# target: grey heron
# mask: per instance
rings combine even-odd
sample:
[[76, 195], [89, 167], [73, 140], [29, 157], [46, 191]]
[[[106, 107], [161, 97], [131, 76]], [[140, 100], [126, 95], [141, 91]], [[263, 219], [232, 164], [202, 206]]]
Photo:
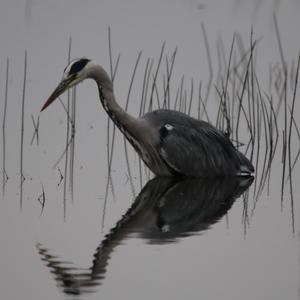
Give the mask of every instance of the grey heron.
[[134, 117], [127, 113], [117, 102], [114, 95], [113, 84], [109, 76], [102, 66], [95, 64], [90, 60], [86, 58], [82, 58], [71, 61], [64, 70], [62, 80], [50, 96], [44, 105], [41, 110], [42, 111], [64, 92], [71, 87], [88, 78], [93, 79], [97, 85], [101, 102], [103, 107], [110, 117], [134, 148], [144, 162], [156, 176], [205, 177], [230, 176], [249, 174], [254, 173], [254, 168], [250, 161], [240, 152], [235, 148], [229, 138], [222, 132], [210, 124], [204, 121], [198, 120], [180, 112], [171, 110], [161, 109], [146, 113], [143, 117], [139, 118]]

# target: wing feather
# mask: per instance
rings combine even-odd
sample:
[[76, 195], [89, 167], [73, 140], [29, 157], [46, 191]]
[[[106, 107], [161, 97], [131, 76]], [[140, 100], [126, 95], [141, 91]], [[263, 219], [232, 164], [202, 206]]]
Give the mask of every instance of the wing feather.
[[235, 149], [229, 139], [210, 125], [196, 127], [189, 127], [177, 124], [162, 137], [159, 151], [166, 164], [177, 172], [189, 176], [201, 176], [232, 175], [237, 173], [239, 169], [239, 165], [240, 161]]
[[[254, 169], [250, 161], [234, 147], [229, 138], [219, 130], [207, 122], [195, 119], [180, 112], [168, 110], [157, 110], [146, 114], [143, 118], [149, 123], [153, 131], [152, 139], [156, 141], [157, 150], [164, 162], [172, 172], [186, 176], [199, 177], [231, 176], [241, 173], [252, 173]], [[157, 135], [158, 131], [159, 137]]]

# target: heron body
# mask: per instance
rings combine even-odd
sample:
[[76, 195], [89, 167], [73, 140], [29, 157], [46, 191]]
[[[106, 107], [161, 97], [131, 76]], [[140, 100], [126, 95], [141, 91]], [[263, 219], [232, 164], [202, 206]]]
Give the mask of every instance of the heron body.
[[255, 171], [250, 161], [240, 152], [235, 148], [228, 137], [209, 123], [195, 119], [183, 113], [176, 111], [162, 109], [147, 113], [142, 118], [135, 118], [122, 109], [115, 99], [113, 88], [113, 84], [107, 73], [101, 66], [94, 64], [86, 58], [82, 58], [71, 62], [65, 69], [62, 81], [54, 91], [44, 105], [42, 111], [49, 105], [61, 94], [69, 88], [88, 78], [94, 79], [98, 87], [101, 102], [105, 110], [116, 125], [131, 144], [148, 167], [158, 176], [206, 177], [227, 176], [232, 176], [244, 174], [250, 174]]

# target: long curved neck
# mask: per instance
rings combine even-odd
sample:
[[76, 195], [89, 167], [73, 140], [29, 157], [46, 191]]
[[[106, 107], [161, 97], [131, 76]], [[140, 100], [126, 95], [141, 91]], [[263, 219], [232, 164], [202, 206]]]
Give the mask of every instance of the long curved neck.
[[116, 101], [114, 94], [113, 88], [113, 84], [110, 78], [105, 70], [101, 66], [97, 65], [93, 65], [90, 69], [89, 78], [94, 79], [97, 83], [100, 99], [103, 107], [113, 121], [118, 127], [125, 135], [129, 140], [128, 133], [132, 138], [137, 138], [139, 132], [138, 119], [132, 116], [125, 111]]

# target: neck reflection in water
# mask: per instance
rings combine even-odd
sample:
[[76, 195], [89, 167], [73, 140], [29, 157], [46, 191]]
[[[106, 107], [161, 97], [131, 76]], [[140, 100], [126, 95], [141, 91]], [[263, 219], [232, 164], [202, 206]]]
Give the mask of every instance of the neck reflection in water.
[[235, 200], [247, 190], [253, 181], [253, 177], [234, 177], [236, 178], [212, 179], [186, 179], [178, 182], [171, 178], [155, 178], [146, 184], [132, 205], [105, 237], [95, 252], [92, 266], [88, 269], [80, 269], [72, 266], [69, 262], [63, 261], [57, 256], [52, 255], [49, 250], [41, 244], [37, 244], [37, 249], [42, 259], [53, 274], [58, 285], [62, 288], [64, 293], [76, 295], [94, 291], [96, 287], [100, 285], [105, 278], [109, 260], [115, 248], [134, 233], [149, 243], [161, 244], [175, 242], [181, 237], [185, 237], [208, 229], [222, 218], [231, 207]]

